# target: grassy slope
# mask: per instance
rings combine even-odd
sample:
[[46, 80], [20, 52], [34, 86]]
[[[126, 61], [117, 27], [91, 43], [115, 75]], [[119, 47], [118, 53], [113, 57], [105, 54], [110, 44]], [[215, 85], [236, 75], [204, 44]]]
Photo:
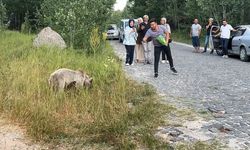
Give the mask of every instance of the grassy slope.
[[[132, 81], [128, 80], [125, 76], [119, 61], [114, 55], [111, 48], [108, 44], [103, 53], [96, 56], [88, 56], [83, 52], [75, 50], [61, 50], [54, 48], [32, 48], [32, 41], [33, 37], [14, 32], [6, 31], [0, 33], [0, 112], [7, 116], [13, 120], [26, 126], [29, 135], [33, 136], [35, 139], [50, 142], [69, 143], [77, 147], [88, 144], [97, 143], [107, 143], [104, 145], [113, 146], [117, 149], [132, 149], [139, 145], [144, 147], [155, 148], [163, 145], [154, 139], [152, 130], [163, 122], [161, 116], [174, 108], [160, 105], [157, 101], [157, 97], [155, 92], [149, 85], [138, 85]], [[57, 95], [49, 89], [47, 81], [51, 72], [62, 67], [76, 69], [83, 69], [94, 78], [94, 87], [89, 90], [83, 90], [75, 94], [68, 93]], [[128, 103], [133, 103], [135, 107], [132, 109], [128, 109]]]
[[[177, 42], [180, 42], [192, 45], [192, 40], [189, 35], [189, 31], [181, 30], [182, 31], [175, 30], [171, 35], [172, 39]], [[203, 31], [202, 30], [202, 34], [200, 39], [200, 43], [202, 47], [204, 47], [205, 37], [205, 33], [207, 32]]]

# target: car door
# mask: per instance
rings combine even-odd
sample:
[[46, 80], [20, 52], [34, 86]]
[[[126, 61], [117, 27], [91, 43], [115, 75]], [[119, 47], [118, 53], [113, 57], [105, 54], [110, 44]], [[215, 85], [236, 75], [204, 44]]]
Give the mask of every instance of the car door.
[[245, 29], [243, 28], [239, 28], [238, 31], [237, 30], [232, 40], [232, 53], [237, 54], [239, 54], [240, 50], [241, 43], [242, 41], [242, 37], [244, 36], [242, 36], [244, 32]]

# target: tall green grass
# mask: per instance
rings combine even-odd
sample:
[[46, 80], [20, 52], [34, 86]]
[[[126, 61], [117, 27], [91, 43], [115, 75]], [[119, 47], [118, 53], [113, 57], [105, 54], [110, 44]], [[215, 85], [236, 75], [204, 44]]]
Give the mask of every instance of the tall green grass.
[[[83, 51], [70, 49], [62, 50], [54, 48], [34, 48], [32, 45], [33, 36], [26, 35], [15, 32], [5, 31], [0, 33], [0, 112], [12, 120], [20, 123], [26, 126], [28, 134], [37, 140], [68, 143], [73, 145], [81, 147], [86, 144], [92, 144], [104, 143], [117, 149], [134, 149], [139, 146], [146, 147], [153, 149], [163, 145], [156, 140], [153, 136], [153, 129], [162, 123], [162, 115], [174, 108], [161, 105], [157, 100], [156, 92], [148, 85], [138, 85], [134, 81], [127, 79], [122, 69], [120, 61], [115, 56], [111, 47], [107, 44], [103, 51], [97, 55], [93, 56], [85, 54]], [[73, 69], [81, 69], [87, 72], [94, 80], [92, 89], [84, 89], [79, 92], [68, 92], [61, 94], [57, 94], [50, 90], [48, 83], [48, 79], [50, 74], [57, 69], [63, 67]], [[128, 103], [132, 103], [135, 107], [129, 108]]]
[[[179, 30], [181, 31], [175, 30], [171, 35], [171, 37], [174, 41], [179, 42], [180, 42], [192, 45], [192, 40], [189, 34], [190, 31], [184, 30]], [[205, 39], [206, 33], [206, 31], [204, 30], [202, 30], [202, 33], [200, 39], [200, 43], [203, 48], [204, 46]]]

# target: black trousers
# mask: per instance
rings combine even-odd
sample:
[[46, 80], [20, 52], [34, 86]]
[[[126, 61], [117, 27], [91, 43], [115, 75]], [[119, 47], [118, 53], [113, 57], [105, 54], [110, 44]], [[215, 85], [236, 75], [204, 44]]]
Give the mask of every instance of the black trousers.
[[154, 69], [155, 73], [158, 73], [158, 69], [160, 57], [162, 51], [164, 51], [167, 56], [167, 58], [169, 62], [169, 64], [171, 68], [174, 67], [173, 62], [173, 61], [170, 48], [169, 48], [166, 46], [155, 46], [154, 49]]
[[[164, 51], [162, 51], [162, 60], [166, 60], [166, 52]], [[167, 47], [171, 52], [170, 48], [170, 45], [168, 45]]]
[[135, 46], [133, 45], [125, 45], [126, 51], [126, 64], [129, 63], [131, 65], [133, 63], [134, 53]]

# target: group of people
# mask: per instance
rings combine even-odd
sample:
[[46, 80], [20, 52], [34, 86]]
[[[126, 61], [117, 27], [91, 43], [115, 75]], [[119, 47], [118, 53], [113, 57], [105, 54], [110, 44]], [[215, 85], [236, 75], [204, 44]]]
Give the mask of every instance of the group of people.
[[[175, 74], [178, 74], [174, 66], [170, 46], [171, 40], [170, 36], [171, 34], [171, 30], [166, 18], [161, 18], [160, 24], [159, 26], [155, 18], [149, 19], [148, 15], [144, 15], [143, 18], [138, 18], [138, 27], [136, 27], [134, 19], [130, 19], [128, 23], [129, 24], [125, 29], [124, 33], [125, 37], [123, 43], [126, 49], [126, 59], [125, 66], [134, 65], [134, 53], [136, 56], [135, 62], [137, 63], [152, 64], [151, 55], [152, 48], [154, 45], [154, 77], [157, 78], [158, 76], [158, 68], [160, 59], [160, 55], [162, 55], [162, 63], [169, 63], [171, 71]], [[200, 53], [200, 52], [204, 53], [207, 52], [208, 45], [211, 40], [211, 33], [212, 26], [216, 25], [214, 22], [213, 18], [209, 18], [208, 23], [206, 26], [206, 31], [205, 46], [204, 51], [200, 51], [200, 37], [202, 29], [201, 25], [199, 24], [198, 19], [194, 19], [194, 23], [192, 24], [190, 32], [190, 36], [192, 39], [193, 47], [195, 48], [193, 52]], [[216, 31], [212, 31], [213, 33], [217, 33], [220, 29], [220, 33], [215, 36], [220, 36], [223, 53], [223, 58], [228, 58], [228, 44], [230, 37], [231, 31], [236, 31], [232, 26], [228, 24], [226, 20], [223, 20], [223, 25]], [[213, 53], [213, 47], [210, 53]], [[167, 55], [167, 60], [165, 59]]]
[[[134, 53], [136, 54], [136, 58], [135, 62], [137, 63], [152, 64], [151, 55], [153, 45], [154, 47], [154, 77], [157, 78], [158, 76], [158, 69], [160, 58], [161, 53], [162, 55], [162, 63], [169, 63], [170, 67], [170, 69], [174, 74], [178, 74], [174, 66], [170, 48], [169, 44], [171, 41], [170, 37], [171, 31], [169, 24], [167, 24], [167, 22], [166, 18], [161, 18], [161, 23], [162, 24], [158, 25], [157, 20], [153, 18], [149, 20], [149, 17], [146, 15], [144, 15], [143, 18], [138, 18], [138, 26], [136, 29], [134, 19], [130, 19], [128, 24], [129, 24], [125, 29], [124, 33], [125, 37], [123, 43], [125, 45], [126, 51], [126, 60], [125, 64], [126, 66], [133, 65], [134, 61]], [[166, 61], [166, 57], [167, 55], [167, 59]]]
[[[228, 58], [228, 45], [230, 37], [231, 31], [237, 31], [229, 24], [228, 24], [226, 19], [223, 20], [222, 25], [220, 28], [220, 29], [215, 30], [211, 30], [212, 28], [212, 26], [216, 26], [216, 24], [214, 22], [213, 18], [209, 18], [208, 23], [206, 26], [206, 34], [204, 51], [200, 51], [200, 37], [202, 29], [201, 25], [198, 23], [198, 19], [194, 19], [194, 22], [191, 27], [190, 34], [191, 39], [192, 37], [192, 42], [194, 49], [193, 53], [194, 52], [197, 53], [201, 52], [203, 53], [207, 52], [207, 49], [210, 41], [211, 43], [212, 41], [211, 33], [218, 33], [218, 34], [214, 36], [220, 36], [222, 49], [223, 51], [223, 58]], [[210, 53], [211, 55], [214, 51], [214, 49], [212, 48]]]

